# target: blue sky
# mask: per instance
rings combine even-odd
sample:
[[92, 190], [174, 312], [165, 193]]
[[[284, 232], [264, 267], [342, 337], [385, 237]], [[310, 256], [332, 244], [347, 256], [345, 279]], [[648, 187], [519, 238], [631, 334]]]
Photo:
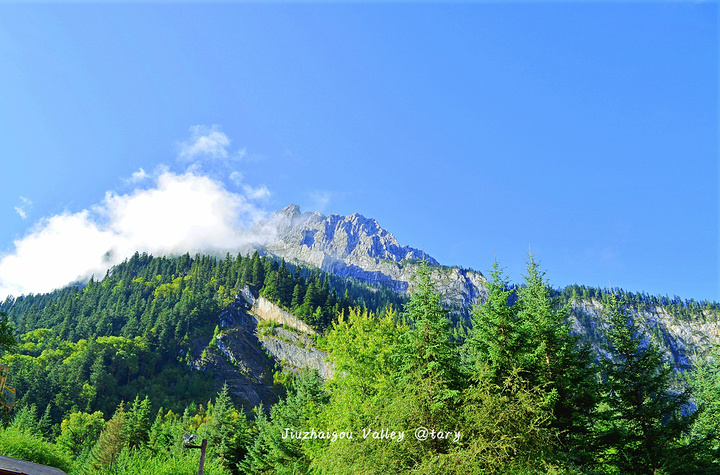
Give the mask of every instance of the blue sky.
[[93, 271], [138, 246], [156, 252], [211, 246], [230, 247], [241, 233], [233, 231], [291, 203], [327, 213], [359, 213], [376, 219], [405, 245], [421, 248], [443, 263], [487, 271], [496, 257], [515, 283], [521, 281], [528, 249], [540, 260], [552, 285], [582, 284], [720, 301], [718, 241], [718, 3], [436, 3], [231, 3], [0, 5], [0, 289], [5, 293], [38, 292]]

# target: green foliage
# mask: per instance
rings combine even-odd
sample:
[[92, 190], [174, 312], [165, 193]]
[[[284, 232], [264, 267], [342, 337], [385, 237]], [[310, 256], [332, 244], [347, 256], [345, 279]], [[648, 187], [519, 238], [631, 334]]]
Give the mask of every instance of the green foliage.
[[560, 291], [559, 296], [566, 301], [577, 300], [596, 300], [607, 303], [613, 294], [628, 306], [636, 311], [651, 310], [662, 308], [672, 314], [680, 321], [717, 321], [720, 317], [720, 303], [715, 301], [687, 299], [682, 299], [678, 296], [673, 297], [658, 295], [652, 295], [642, 292], [632, 292], [619, 288], [598, 288], [581, 285], [570, 285]]
[[208, 346], [212, 346], [216, 347], [217, 345], [217, 338], [220, 334], [221, 333], [218, 325], [216, 325], [214, 330], [213, 335], [208, 345]]
[[[121, 452], [113, 466], [101, 473], [109, 475], [134, 475], [141, 474], [164, 475], [197, 475], [200, 455], [198, 450], [190, 451], [185, 454], [177, 454], [161, 456], [155, 456], [145, 451], [137, 451], [125, 449]], [[224, 467], [219, 459], [206, 458], [203, 475], [230, 475], [230, 471]]]
[[[451, 321], [429, 277], [429, 268], [422, 263], [413, 295], [407, 300], [389, 291], [259, 256], [155, 258], [137, 254], [98, 281], [92, 280], [83, 289], [67, 288], [52, 293], [7, 299], [0, 308], [9, 318], [0, 322], [0, 352], [3, 346], [3, 329], [16, 328], [19, 344], [2, 358], [11, 368], [9, 385], [18, 389], [18, 406], [0, 437], [0, 446], [27, 447], [26, 454], [55, 454], [69, 473], [197, 473], [198, 451], [182, 452], [182, 433], [189, 432], [208, 439], [207, 473], [572, 473], [593, 469], [609, 473], [712, 473], [717, 468], [720, 386], [719, 356], [697, 369], [691, 382], [698, 411], [693, 415], [689, 397], [622, 307], [612, 304], [612, 292], [575, 286], [555, 293], [531, 255], [523, 285], [512, 287], [496, 263], [489, 278], [487, 299], [473, 309], [471, 326], [464, 320]], [[252, 421], [234, 407], [227, 387], [216, 394], [211, 376], [198, 371], [189, 372], [186, 365], [199, 357], [200, 344], [220, 334], [216, 316], [248, 282], [258, 292], [321, 331], [317, 339], [334, 365], [334, 375], [325, 383], [315, 374], [278, 373], [277, 381], [287, 387], [287, 396], [268, 411], [258, 408]], [[607, 357], [599, 368], [591, 364], [590, 349], [571, 333], [568, 300], [590, 298], [609, 303], [611, 327]], [[676, 299], [655, 299], [677, 309], [712, 319], [713, 305], [683, 303]], [[283, 438], [287, 431], [328, 431], [355, 435], [334, 440]], [[458, 439], [417, 440], [412, 431], [421, 426], [460, 434]], [[362, 436], [382, 429], [405, 433], [403, 442]], [[625, 306], [654, 305], [656, 301], [638, 293]], [[260, 331], [271, 331], [274, 322], [259, 323]]]
[[580, 337], [572, 334], [570, 320], [571, 314], [569, 304], [562, 305], [560, 299], [553, 296], [545, 275], [531, 254], [527, 262], [527, 274], [524, 279], [525, 283], [518, 291], [518, 318], [526, 330], [527, 356], [523, 368], [529, 372], [528, 380], [534, 387], [543, 388], [545, 399], [554, 416], [550, 425], [557, 430], [560, 442], [574, 461], [581, 464], [585, 463], [587, 453], [589, 416], [597, 401], [598, 386], [589, 345], [581, 342]]
[[208, 442], [209, 452], [223, 461], [226, 467], [236, 469], [237, 465], [245, 456], [249, 442], [249, 429], [245, 414], [236, 410], [228, 394], [228, 388], [225, 384], [217, 396], [214, 404], [208, 404], [208, 409], [205, 417], [198, 426], [197, 432], [200, 438], [206, 438]]
[[[194, 430], [194, 427], [184, 427], [179, 417], [171, 410], [165, 412], [160, 408], [150, 429], [148, 443], [146, 447], [152, 454], [161, 455], [166, 455], [181, 449], [181, 438], [183, 433], [187, 430]], [[186, 408], [187, 413], [190, 408]]]
[[0, 431], [0, 454], [15, 458], [58, 468], [64, 471], [70, 471], [72, 464], [72, 460], [70, 455], [64, 451], [35, 433], [26, 429], [19, 427], [9, 427]]
[[[350, 329], [338, 326], [337, 331], [343, 333], [328, 335], [328, 347], [336, 347], [337, 359], [348, 373], [331, 387], [331, 403], [326, 410], [329, 415], [345, 412], [354, 416], [339, 419], [344, 423], [338, 428], [331, 419], [325, 420], [326, 427], [334, 427], [341, 431], [352, 431], [356, 438], [322, 445], [333, 457], [321, 457], [322, 463], [318, 468], [325, 473], [406, 473], [419, 468], [422, 462], [451, 452], [456, 448], [455, 443], [445, 438], [418, 439], [414, 437], [415, 428], [424, 427], [444, 431], [457, 431], [462, 380], [459, 370], [459, 354], [451, 336], [450, 322], [430, 279], [429, 269], [423, 264], [418, 274], [414, 292], [407, 303], [401, 320], [407, 323], [406, 327], [391, 329], [392, 315], [386, 314], [384, 319], [371, 323], [368, 316], [356, 316]], [[396, 440], [379, 438], [380, 430], [396, 433]], [[374, 363], [369, 360], [374, 351], [380, 358]], [[402, 432], [402, 442], [397, 440]], [[367, 331], [366, 335], [358, 334]]]
[[693, 390], [694, 400], [698, 407], [699, 415], [693, 427], [693, 433], [699, 436], [709, 437], [712, 441], [712, 449], [717, 452], [720, 448], [720, 347], [715, 347], [706, 361], [702, 361], [696, 365], [690, 380], [690, 385]]
[[474, 372], [481, 370], [491, 377], [496, 384], [500, 384], [515, 368], [521, 368], [526, 365], [523, 352], [523, 346], [527, 344], [527, 336], [517, 314], [518, 309], [515, 305], [510, 303], [513, 291], [509, 289], [509, 282], [496, 261], [493, 265], [493, 269], [486, 287], [488, 295], [483, 303], [474, 307], [472, 313], [472, 327], [464, 349], [464, 355], [466, 359], [469, 371]]
[[95, 445], [89, 454], [89, 458], [91, 462], [90, 469], [94, 471], [112, 467], [122, 451], [128, 445], [128, 437], [127, 416], [122, 403], [117, 409], [113, 417], [105, 425]]
[[[353, 434], [353, 439], [339, 437], [336, 441], [317, 440], [299, 445], [303, 455], [312, 459], [311, 470], [325, 474], [376, 473], [544, 473], [560, 467], [551, 463], [556, 457], [558, 431], [552, 427], [553, 414], [543, 386], [535, 386], [522, 377], [520, 370], [510, 367], [507, 374], [497, 381], [498, 372], [490, 372], [486, 362], [474, 361], [472, 375], [463, 375], [460, 358], [446, 314], [428, 277], [427, 269], [423, 266], [418, 277], [417, 290], [411, 297], [401, 319], [407, 326], [395, 324], [392, 313], [379, 319], [367, 312], [351, 311], [347, 318], [343, 316], [327, 335], [325, 345], [337, 371], [326, 385], [330, 398], [308, 427], [313, 427]], [[418, 440], [413, 433], [420, 426], [451, 433], [451, 437]], [[403, 434], [402, 442], [362, 436], [381, 429]], [[472, 343], [465, 350], [473, 351]]]
[[690, 392], [673, 387], [671, 370], [656, 347], [647, 339], [630, 313], [623, 308], [615, 296], [611, 295], [608, 308], [609, 323], [607, 356], [603, 358], [602, 368], [605, 379], [602, 404], [595, 420], [597, 434], [596, 445], [605, 451], [599, 456], [603, 466], [621, 473], [674, 473], [691, 471], [698, 459], [697, 444], [688, 444], [684, 437], [689, 434], [696, 415], [682, 412], [689, 409]]
[[[324, 346], [335, 366], [334, 376], [326, 384], [330, 399], [312, 423], [312, 427], [323, 428], [338, 432], [353, 433], [359, 438], [364, 428], [375, 426], [380, 415], [377, 410], [388, 403], [393, 386], [393, 377], [396, 368], [393, 351], [401, 333], [408, 329], [403, 326], [399, 327], [395, 325], [396, 313], [391, 307], [380, 319], [366, 310], [352, 308], [347, 315], [342, 315], [327, 336]], [[368, 455], [370, 451], [362, 441], [341, 438], [329, 444], [317, 444], [308, 448], [311, 454], [313, 469], [323, 473], [360, 473], [373, 464]]]
[[43, 434], [38, 430], [37, 421], [37, 409], [34, 404], [29, 406], [22, 406], [17, 410], [10, 426], [18, 428], [22, 428], [38, 437], [43, 437]]
[[546, 428], [555, 431], [557, 441], [564, 449], [569, 459], [581, 465], [588, 461], [588, 427], [590, 414], [596, 403], [598, 389], [589, 346], [581, 342], [579, 337], [571, 333], [569, 305], [561, 305], [560, 299], [554, 297], [542, 271], [531, 254], [528, 259], [524, 285], [516, 290], [510, 288], [508, 281], [496, 262], [490, 275], [487, 300], [473, 310], [473, 326], [463, 351], [469, 368], [477, 375], [479, 371], [495, 385], [500, 387], [519, 377], [533, 393], [542, 396], [539, 400], [552, 416], [546, 420]]
[[311, 460], [308, 455], [305, 441], [290, 437], [282, 437], [290, 432], [294, 433], [310, 430], [319, 413], [328, 401], [328, 396], [322, 386], [322, 381], [316, 371], [301, 374], [291, 386], [286, 399], [272, 407], [269, 419], [264, 413], [262, 407], [258, 408], [255, 423], [255, 434], [249, 447], [247, 456], [240, 466], [241, 470], [251, 474], [276, 473], [280, 475], [308, 473]]
[[137, 395], [126, 415], [125, 429], [124, 429], [128, 442], [129, 448], [137, 448], [146, 444], [149, 439], [150, 426], [150, 399], [146, 396], [142, 401]]
[[83, 412], [74, 412], [61, 422], [61, 432], [56, 441], [57, 446], [62, 450], [72, 455], [75, 460], [84, 460], [99, 438], [105, 424], [104, 416], [101, 412], [97, 411], [91, 414]]
[[544, 394], [541, 388], [533, 386], [524, 380], [517, 369], [511, 370], [500, 384], [494, 382], [496, 375], [481, 369], [473, 375], [472, 384], [463, 392], [463, 404], [461, 413], [462, 445], [460, 449], [452, 454], [460, 473], [473, 473], [473, 468], [479, 469], [487, 473], [498, 473], [531, 472], [532, 468], [541, 466], [555, 457], [553, 451], [556, 444], [558, 432], [549, 425], [552, 420], [552, 413], [544, 402]]
[[327, 336], [324, 347], [335, 367], [336, 376], [327, 383], [330, 388], [342, 386], [343, 392], [351, 390], [366, 396], [373, 396], [383, 392], [389, 385], [391, 376], [395, 370], [395, 362], [393, 358], [393, 349], [397, 345], [399, 335], [408, 329], [404, 326], [400, 327], [396, 326], [396, 312], [390, 307], [380, 319], [367, 310], [352, 308], [346, 317], [342, 315]]
[[5, 352], [17, 346], [17, 342], [15, 338], [13, 329], [11, 325], [5, 312], [0, 312], [0, 355]]
[[410, 328], [400, 336], [394, 350], [394, 357], [397, 361], [397, 372], [398, 384], [404, 391], [408, 391], [417, 398], [418, 409], [426, 414], [418, 416], [430, 425], [440, 424], [448, 421], [460, 392], [459, 354], [452, 340], [450, 322], [430, 279], [430, 273], [427, 265], [423, 264], [418, 272], [416, 288], [405, 308], [403, 316]]

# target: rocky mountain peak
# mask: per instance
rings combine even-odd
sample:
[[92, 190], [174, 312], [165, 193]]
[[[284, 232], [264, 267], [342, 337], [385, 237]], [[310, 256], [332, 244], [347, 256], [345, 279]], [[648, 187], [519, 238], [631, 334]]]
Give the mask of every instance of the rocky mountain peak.
[[275, 213], [275, 215], [288, 217], [289, 219], [293, 219], [301, 214], [301, 207], [295, 204], [290, 204], [290, 205]]
[[[268, 250], [286, 251], [291, 248], [306, 249], [334, 259], [356, 261], [371, 258], [377, 261], [383, 259], [398, 263], [407, 259], [423, 259], [423, 252], [408, 246], [401, 246], [392, 234], [380, 226], [377, 221], [357, 213], [346, 216], [335, 214], [326, 216], [318, 212], [308, 212], [302, 213], [299, 206], [291, 205], [271, 215], [261, 226], [271, 225], [276, 227], [277, 239], [268, 245]], [[432, 265], [438, 265], [437, 261], [428, 255], [424, 255], [426, 261]], [[311, 262], [321, 267], [323, 261]]]
[[[436, 260], [421, 250], [400, 244], [395, 237], [375, 220], [356, 212], [346, 216], [336, 214], [324, 215], [318, 212], [302, 212], [299, 206], [291, 205], [273, 214], [258, 226], [270, 228], [275, 238], [264, 247], [266, 252], [289, 261], [313, 266], [344, 277], [352, 277], [372, 283], [385, 285], [400, 293], [406, 292], [410, 286], [420, 260], [425, 260], [430, 266], [441, 266]], [[456, 296], [452, 299], [457, 303], [467, 303], [479, 297], [484, 278], [479, 274], [463, 270], [452, 278], [443, 280], [443, 285], [452, 287]], [[445, 268], [445, 274], [451, 274], [450, 269]]]

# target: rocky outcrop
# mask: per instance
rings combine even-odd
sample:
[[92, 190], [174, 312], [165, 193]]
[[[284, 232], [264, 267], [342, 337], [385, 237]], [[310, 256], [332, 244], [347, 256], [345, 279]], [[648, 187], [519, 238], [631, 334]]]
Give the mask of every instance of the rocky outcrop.
[[[706, 357], [709, 349], [720, 340], [720, 328], [714, 315], [702, 315], [706, 317], [687, 321], [680, 321], [666, 309], [660, 306], [655, 306], [644, 309], [628, 309], [631, 313], [635, 314], [643, 331], [665, 354], [665, 358], [673, 367], [684, 371], [692, 368], [695, 363]], [[605, 332], [608, 328], [608, 322], [605, 310], [601, 302], [594, 299], [577, 301], [572, 303], [573, 317], [573, 331], [586, 337], [593, 342], [596, 352], [600, 354], [604, 352]]]
[[259, 338], [263, 345], [279, 362], [282, 367], [294, 372], [307, 369], [316, 370], [323, 379], [328, 379], [332, 376], [333, 368], [331, 364], [326, 361], [327, 353], [314, 347], [314, 342], [308, 336], [279, 327], [274, 327], [265, 332], [261, 332]]
[[278, 393], [273, 386], [273, 378], [276, 362], [266, 351], [256, 334], [257, 330], [256, 320], [245, 310], [246, 302], [239, 297], [219, 315], [219, 326], [222, 330], [211, 344], [204, 348], [196, 348], [197, 359], [191, 362], [191, 370], [211, 371], [216, 380], [228, 385], [229, 392], [247, 411], [262, 403], [268, 407], [278, 401]]
[[[395, 237], [376, 222], [357, 213], [346, 216], [333, 214], [326, 216], [318, 212], [302, 213], [297, 205], [291, 205], [271, 215], [261, 226], [272, 224], [277, 230], [278, 242], [268, 245], [268, 250], [289, 252], [289, 247], [295, 248], [294, 255], [303, 257], [303, 261], [320, 267], [325, 259], [345, 261], [349, 263], [376, 264], [381, 260], [396, 262], [408, 259], [423, 259], [423, 252], [407, 246], [400, 246]], [[438, 265], [437, 261], [426, 254], [425, 259], [432, 265]]]
[[259, 320], [276, 322], [280, 325], [286, 325], [300, 332], [314, 335], [317, 332], [308, 325], [288, 312], [285, 311], [262, 296], [256, 297], [249, 286], [245, 286], [241, 291], [238, 297], [244, 300], [249, 311]]
[[292, 262], [313, 266], [342, 277], [352, 277], [371, 284], [386, 286], [398, 293], [405, 293], [412, 289], [412, 281], [423, 258], [431, 266], [433, 279], [446, 300], [456, 306], [468, 306], [483, 294], [485, 278], [479, 273], [470, 270], [442, 267], [435, 259], [418, 249], [400, 245], [395, 237], [376, 222], [357, 213], [346, 216], [333, 214], [326, 216], [317, 212], [302, 213], [297, 205], [290, 205], [258, 224], [258, 228], [265, 230], [265, 234], [271, 234], [276, 237], [264, 247], [264, 251]]
[[[277, 401], [279, 392], [273, 383], [273, 375], [279, 368], [295, 372], [307, 369], [316, 370], [325, 380], [332, 375], [332, 365], [325, 361], [327, 353], [317, 349], [311, 336], [316, 333], [303, 322], [264, 298], [255, 296], [254, 292], [246, 285], [229, 306], [220, 313], [218, 326], [221, 330], [212, 343], [204, 348], [196, 348], [197, 358], [191, 362], [190, 367], [195, 370], [212, 371], [215, 378], [228, 385], [229, 391], [248, 410], [263, 403], [267, 408]], [[264, 321], [274, 323], [270, 325], [257, 323]]]

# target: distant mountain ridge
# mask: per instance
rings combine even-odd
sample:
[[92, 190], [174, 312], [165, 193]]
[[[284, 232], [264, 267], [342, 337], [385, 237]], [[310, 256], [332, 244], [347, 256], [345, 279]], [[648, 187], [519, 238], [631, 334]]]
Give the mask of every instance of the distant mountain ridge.
[[487, 281], [480, 273], [466, 269], [444, 267], [436, 260], [422, 251], [408, 246], [401, 246], [393, 234], [381, 227], [377, 221], [357, 213], [345, 216], [334, 214], [326, 216], [318, 212], [302, 212], [298, 205], [290, 205], [257, 224], [258, 229], [273, 233], [275, 238], [264, 246], [264, 252], [292, 262], [310, 265], [342, 277], [350, 277], [373, 284], [385, 285], [398, 293], [405, 293], [412, 288], [412, 281], [423, 258], [433, 269], [432, 278], [447, 301], [454, 305], [466, 307], [477, 300], [484, 292], [483, 283]]
[[[435, 286], [449, 305], [467, 317], [473, 305], [486, 295], [486, 278], [478, 272], [457, 267], [442, 266], [438, 261], [422, 251], [408, 246], [401, 246], [395, 237], [375, 220], [356, 213], [345, 216], [334, 214], [326, 216], [318, 212], [302, 212], [298, 205], [289, 205], [258, 224], [265, 234], [275, 236], [262, 248], [265, 253], [297, 264], [313, 266], [342, 277], [350, 277], [369, 283], [385, 286], [400, 294], [412, 291], [413, 279], [423, 258], [430, 265]], [[717, 331], [717, 312], [700, 312], [696, 317], [680, 319], [657, 305], [644, 311], [632, 309], [641, 319], [645, 328], [675, 367], [687, 369], [696, 358], [704, 354], [714, 338], [720, 337]], [[600, 353], [606, 323], [602, 306], [596, 298], [570, 298], [574, 332], [586, 335]]]

